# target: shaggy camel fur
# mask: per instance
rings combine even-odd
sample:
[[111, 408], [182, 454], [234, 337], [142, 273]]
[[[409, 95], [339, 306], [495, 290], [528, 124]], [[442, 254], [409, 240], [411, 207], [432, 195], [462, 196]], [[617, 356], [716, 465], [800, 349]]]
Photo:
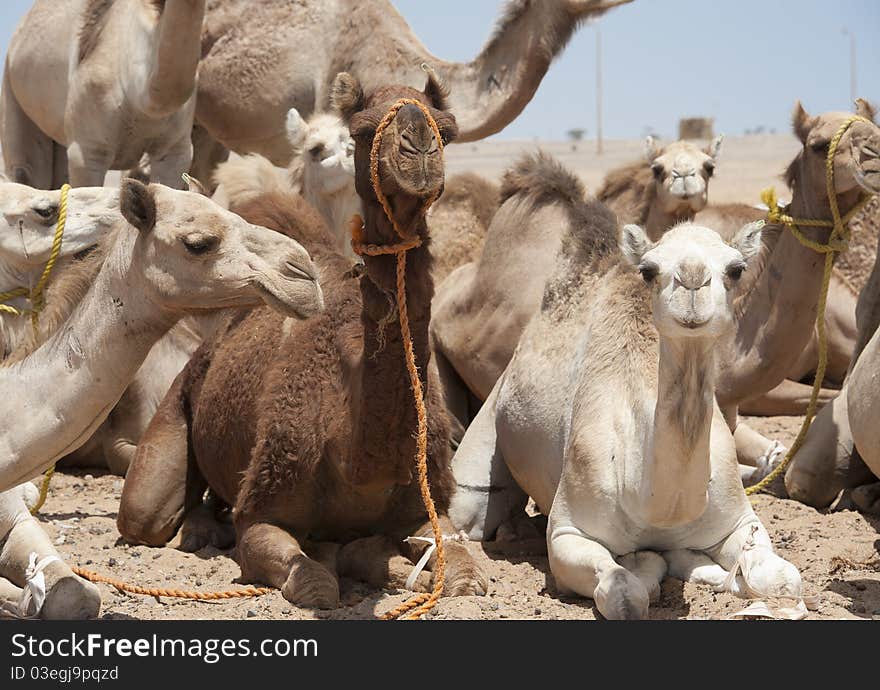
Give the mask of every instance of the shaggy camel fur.
[[[512, 359], [467, 432], [452, 462], [459, 488], [450, 507], [450, 518], [474, 538], [489, 536], [524, 490], [549, 517], [547, 536], [549, 563], [558, 591], [593, 598], [600, 613], [608, 619], [644, 619], [667, 571], [675, 577], [725, 589], [729, 571], [742, 564], [745, 581], [735, 578], [731, 590], [746, 596], [749, 587], [769, 596], [801, 597], [801, 579], [796, 567], [774, 554], [769, 537], [752, 509], [740, 482], [733, 437], [713, 396], [716, 345], [734, 329], [733, 287], [760, 246], [760, 225], [747, 225], [728, 246], [715, 231], [685, 222], [666, 233], [655, 245], [638, 225], [626, 225], [622, 231], [622, 259], [613, 246], [617, 225], [613, 214], [599, 202], [579, 202], [572, 212], [577, 220], [563, 239], [558, 270], [548, 280], [540, 309], [528, 325]], [[518, 484], [491, 496], [480, 489], [509, 472]]]
[[696, 213], [707, 205], [709, 181], [714, 173], [723, 138], [718, 136], [704, 150], [687, 141], [677, 141], [660, 148], [650, 135], [645, 141], [645, 162], [638, 161], [608, 173], [596, 197], [614, 210], [620, 223], [637, 223], [644, 227], [652, 241], [656, 241], [670, 228], [680, 222], [693, 220]]
[[[332, 3], [316, 0], [292, 3], [287, 0], [212, 0], [208, 2], [202, 46], [196, 119], [216, 140], [237, 153], [259, 152], [281, 166], [287, 165], [293, 153], [283, 126], [288, 109], [294, 106], [305, 117], [328, 104], [332, 79], [343, 69], [359, 75], [368, 93], [388, 83], [419, 86], [425, 77], [420, 68], [423, 63], [432, 67], [451, 85], [450, 108], [459, 123], [462, 142], [481, 139], [507, 126], [530, 101], [554, 58], [561, 52], [574, 32], [585, 21], [631, 0], [509, 0], [492, 36], [472, 63], [449, 63], [430, 54], [389, 0], [347, 0]], [[201, 161], [203, 152], [196, 150], [196, 161]]]
[[14, 180], [42, 188], [55, 188], [68, 179], [75, 186], [102, 186], [107, 170], [137, 167], [143, 154], [148, 155], [151, 180], [179, 189], [181, 174], [189, 169], [192, 156], [191, 132], [195, 108], [196, 78], [205, 0], [37, 0], [15, 31], [7, 53], [0, 109], [0, 136], [6, 169]]
[[[18, 422], [5, 427], [0, 437], [0, 574], [8, 580], [0, 589], [7, 604], [14, 604], [21, 596], [29, 554], [58, 557], [50, 541], [26, 508], [18, 486], [88, 439], [115, 404], [155, 342], [184, 314], [225, 307], [246, 307], [264, 302], [288, 314], [306, 318], [322, 308], [322, 296], [309, 255], [297, 242], [261, 227], [254, 226], [200, 196], [126, 179], [119, 194], [122, 219], [99, 250], [101, 268], [89, 290], [66, 323], [38, 349], [20, 361], [0, 367], [0, 415]], [[97, 616], [101, 599], [96, 586], [78, 579], [64, 563], [56, 559], [44, 570], [47, 596], [39, 615], [53, 619]]]
[[[337, 572], [379, 586], [404, 584], [411, 564], [402, 553], [416, 560], [426, 544], [402, 544], [402, 538], [430, 531], [414, 476], [416, 416], [404, 367], [403, 350], [394, 301], [396, 263], [394, 255], [365, 256], [363, 267], [356, 267], [334, 250], [331, 236], [313, 211], [296, 195], [271, 192], [234, 207], [246, 217], [282, 231], [295, 231], [319, 264], [328, 303], [324, 314], [307, 322], [291, 323], [261, 309], [231, 317], [226, 329], [207, 341], [176, 380], [139, 447], [124, 488], [118, 519], [119, 532], [130, 541], [155, 545], [167, 543], [208, 486], [235, 509], [237, 556], [244, 581], [276, 585], [287, 599], [301, 606], [334, 607], [339, 599]], [[407, 303], [415, 356], [426, 393], [429, 478], [445, 534], [452, 528], [445, 514], [453, 484], [449, 463], [446, 417], [431, 366], [427, 331], [432, 293], [431, 256], [422, 205], [443, 189], [443, 161], [433, 133], [418, 107], [402, 107], [384, 132], [379, 155], [379, 179], [400, 227], [423, 238], [423, 245], [407, 252]], [[424, 93], [406, 87], [385, 87], [365, 98], [358, 82], [343, 72], [334, 83], [334, 102], [352, 118], [357, 190], [364, 204], [364, 242], [385, 246], [398, 240], [370, 186], [370, 150], [378, 123], [399, 97], [415, 98], [428, 105], [445, 141], [455, 138], [455, 119], [445, 112], [444, 91], [431, 76]], [[447, 594], [485, 593], [486, 579], [461, 543], [447, 544]], [[426, 589], [431, 579], [423, 573], [415, 586]]]

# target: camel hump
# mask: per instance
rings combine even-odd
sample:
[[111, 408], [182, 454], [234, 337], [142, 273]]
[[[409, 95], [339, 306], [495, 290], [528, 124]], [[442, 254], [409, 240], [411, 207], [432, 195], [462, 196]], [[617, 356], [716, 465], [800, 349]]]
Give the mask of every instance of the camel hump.
[[558, 161], [541, 150], [523, 156], [509, 169], [503, 175], [500, 193], [500, 199], [502, 204], [514, 196], [524, 196], [534, 203], [540, 205], [554, 203], [561, 203], [572, 208], [584, 202], [585, 195], [585, 187], [573, 172], [568, 170]]

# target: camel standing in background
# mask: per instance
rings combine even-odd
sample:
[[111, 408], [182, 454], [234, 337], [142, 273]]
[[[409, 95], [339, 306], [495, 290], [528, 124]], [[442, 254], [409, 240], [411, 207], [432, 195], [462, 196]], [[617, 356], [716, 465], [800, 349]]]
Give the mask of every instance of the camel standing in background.
[[[575, 31], [585, 21], [631, 0], [509, 0], [501, 16], [496, 30], [472, 63], [448, 63], [430, 54], [389, 0], [310, 0], [294, 3], [284, 0], [208, 0], [199, 81], [196, 120], [214, 139], [236, 153], [258, 152], [280, 166], [286, 166], [294, 152], [284, 129], [287, 111], [294, 106], [304, 118], [328, 105], [332, 80], [340, 70], [356, 73], [368, 92], [392, 82], [416, 87], [423, 82], [422, 63], [432, 67], [451, 87], [450, 107], [459, 124], [462, 141], [479, 140], [508, 126], [530, 101], [554, 58], [560, 54]], [[196, 150], [196, 164], [201, 171], [215, 168], [202, 154], [222, 155], [222, 149], [205, 142], [202, 151]]]
[[102, 186], [107, 171], [137, 168], [144, 154], [148, 155], [151, 180], [180, 189], [182, 173], [188, 171], [192, 158], [191, 133], [195, 109], [196, 77], [206, 0], [37, 0], [19, 25], [8, 47], [0, 108], [0, 137], [7, 174], [16, 181], [40, 188], [57, 188], [67, 180], [74, 186]]
[[[366, 256], [360, 269], [335, 251], [330, 233], [300, 196], [274, 191], [231, 206], [248, 219], [293, 232], [308, 247], [320, 269], [328, 305], [323, 315], [307, 322], [289, 322], [262, 308], [236, 317], [200, 348], [168, 393], [141, 444], [125, 484], [118, 519], [119, 531], [129, 542], [164, 545], [199, 504], [206, 485], [235, 509], [236, 551], [244, 582], [262, 582], [280, 588], [285, 598], [300, 606], [335, 607], [339, 599], [338, 576], [345, 575], [378, 586], [403, 586], [412, 565], [427, 545], [402, 543], [403, 537], [430, 533], [414, 473], [417, 423], [409, 381], [405, 374], [402, 335], [395, 316], [396, 256]], [[419, 107], [402, 106], [384, 132], [379, 153], [379, 180], [400, 229], [424, 242], [406, 253], [406, 299], [414, 352], [425, 393], [428, 428], [428, 478], [445, 534], [452, 526], [445, 514], [452, 488], [445, 412], [433, 371], [427, 333], [433, 284], [424, 203], [443, 189], [444, 169], [440, 145]], [[400, 241], [374, 193], [370, 178], [370, 151], [378, 124], [399, 98], [417, 99], [428, 107], [445, 142], [455, 139], [455, 119], [445, 112], [445, 92], [431, 74], [424, 92], [405, 87], [384, 87], [366, 97], [352, 76], [340, 74], [334, 84], [334, 103], [349, 116], [355, 148], [356, 185], [363, 202], [365, 243], [382, 246]], [[487, 579], [462, 544], [447, 542], [446, 594], [484, 594]], [[415, 585], [424, 591], [431, 578], [424, 572]]]
[[[10, 605], [19, 600], [30, 553], [36, 553], [39, 559], [57, 554], [48, 538], [26, 508], [20, 484], [87, 440], [118, 400], [155, 342], [183, 315], [225, 307], [244, 307], [265, 303], [287, 314], [305, 318], [322, 308], [322, 296], [310, 258], [298, 243], [277, 233], [250, 224], [200, 196], [127, 180], [119, 191], [122, 217], [107, 239], [95, 251], [100, 269], [88, 292], [65, 323], [46, 342], [25, 357], [0, 367], [0, 416], [18, 421], [0, 432], [0, 578], [0, 596]], [[41, 615], [48, 618], [84, 618], [97, 616], [101, 599], [96, 587], [76, 577], [60, 559], [45, 567], [46, 599]]]

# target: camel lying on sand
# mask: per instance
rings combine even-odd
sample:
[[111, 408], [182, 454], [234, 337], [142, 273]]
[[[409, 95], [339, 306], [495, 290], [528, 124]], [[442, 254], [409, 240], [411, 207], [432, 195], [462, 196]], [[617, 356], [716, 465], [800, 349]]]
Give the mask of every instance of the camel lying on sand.
[[[293, 324], [262, 308], [231, 318], [226, 329], [207, 341], [176, 380], [139, 447], [124, 488], [117, 524], [129, 542], [164, 545], [198, 506], [206, 485], [234, 508], [238, 558], [244, 580], [277, 586], [287, 599], [301, 606], [334, 607], [339, 602], [338, 574], [380, 585], [402, 586], [426, 543], [403, 543], [404, 537], [431, 533], [414, 477], [416, 414], [404, 364], [403, 344], [395, 307], [396, 263], [394, 255], [365, 256], [363, 266], [355, 266], [335, 251], [332, 237], [314, 212], [296, 195], [271, 192], [231, 208], [257, 222], [281, 229], [292, 226], [320, 268], [328, 306], [322, 316]], [[401, 231], [427, 241], [423, 204], [442, 190], [444, 169], [439, 143], [419, 108], [407, 104], [395, 114], [380, 143], [378, 175]], [[455, 137], [455, 121], [445, 110], [445, 93], [432, 75], [424, 92], [404, 87], [385, 87], [365, 97], [356, 79], [340, 73], [334, 85], [334, 102], [349, 115], [355, 143], [356, 183], [364, 208], [363, 243], [384, 246], [399, 241], [372, 189], [369, 170], [370, 150], [378, 123], [400, 97], [416, 99], [428, 106], [446, 143]], [[409, 322], [428, 413], [428, 476], [445, 534], [452, 534], [445, 511], [453, 484], [449, 463], [446, 416], [431, 365], [427, 331], [432, 292], [428, 241], [406, 254], [406, 285]], [[447, 543], [446, 594], [484, 593], [487, 581], [463, 544]], [[199, 548], [191, 527], [185, 523], [189, 548]], [[425, 590], [431, 578], [422, 572], [414, 587]]]
[[[20, 601], [30, 554], [36, 554], [38, 562], [52, 556], [45, 568], [46, 598], [36, 613], [47, 618], [83, 618], [97, 615], [101, 600], [96, 587], [76, 577], [60, 559], [36, 520], [30, 516], [18, 486], [88, 439], [125, 390], [154, 343], [183, 315], [225, 307], [245, 307], [266, 303], [290, 316], [307, 317], [322, 309], [322, 294], [308, 253], [292, 239], [247, 222], [198, 195], [126, 179], [119, 194], [122, 219], [94, 253], [102, 255], [101, 268], [85, 297], [55, 334], [25, 358], [0, 368], [0, 415], [17, 421], [0, 432], [0, 577], [0, 598], [13, 607]], [[33, 609], [17, 613], [34, 616]]]
[[192, 157], [191, 132], [195, 110], [196, 78], [206, 0], [37, 0], [15, 31], [7, 52], [0, 108], [0, 136], [6, 171], [15, 181], [46, 189], [58, 187], [68, 179], [73, 186], [101, 186], [108, 170], [123, 170], [138, 166], [144, 153], [148, 156], [152, 180], [176, 188], [181, 187], [180, 175], [189, 169]]
[[[327, 105], [334, 76], [343, 68], [359, 75], [367, 93], [392, 82], [414, 87], [423, 83], [422, 63], [434, 68], [451, 86], [450, 107], [461, 128], [461, 141], [479, 140], [508, 126], [530, 101], [551, 64], [581, 24], [631, 0], [510, 0], [505, 6], [495, 32], [472, 63], [450, 63], [430, 54], [389, 0], [365, 0], [331, 3], [319, 0], [292, 3], [287, 0], [226, 0], [212, 3], [207, 7], [203, 40], [204, 54], [200, 63], [196, 119], [213, 138], [239, 154], [258, 152], [285, 167], [294, 152], [285, 134], [285, 116], [293, 106], [305, 117]], [[201, 169], [214, 169], [200, 162]], [[196, 150], [197, 162], [203, 151]]]
[[641, 228], [630, 224], [622, 229], [622, 258], [615, 246], [617, 227], [614, 215], [599, 202], [580, 202], [568, 211], [574, 216], [554, 274], [548, 279], [540, 310], [528, 324], [514, 355], [462, 440], [452, 463], [459, 489], [449, 509], [454, 524], [478, 539], [492, 533], [505, 516], [481, 489], [508, 472], [549, 518], [547, 538], [550, 565], [558, 591], [593, 598], [600, 613], [610, 619], [644, 618], [665, 574], [725, 589], [729, 573], [741, 563], [745, 581], [735, 579], [729, 588], [743, 596], [750, 588], [768, 596], [801, 597], [801, 581], [797, 568], [774, 554], [768, 534], [754, 513], [741, 485], [733, 437], [714, 398], [715, 354], [718, 343], [735, 329], [733, 288], [760, 249], [760, 225], [748, 225], [727, 245], [715, 231], [688, 223], [678, 225], [653, 244]]

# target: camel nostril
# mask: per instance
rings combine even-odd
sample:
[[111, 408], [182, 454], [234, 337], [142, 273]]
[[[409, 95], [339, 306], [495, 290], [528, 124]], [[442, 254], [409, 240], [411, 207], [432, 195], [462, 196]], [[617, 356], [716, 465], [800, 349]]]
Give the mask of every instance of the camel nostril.
[[316, 279], [314, 272], [311, 268], [306, 268], [289, 260], [284, 263], [285, 272], [290, 276], [294, 278], [312, 281]]

